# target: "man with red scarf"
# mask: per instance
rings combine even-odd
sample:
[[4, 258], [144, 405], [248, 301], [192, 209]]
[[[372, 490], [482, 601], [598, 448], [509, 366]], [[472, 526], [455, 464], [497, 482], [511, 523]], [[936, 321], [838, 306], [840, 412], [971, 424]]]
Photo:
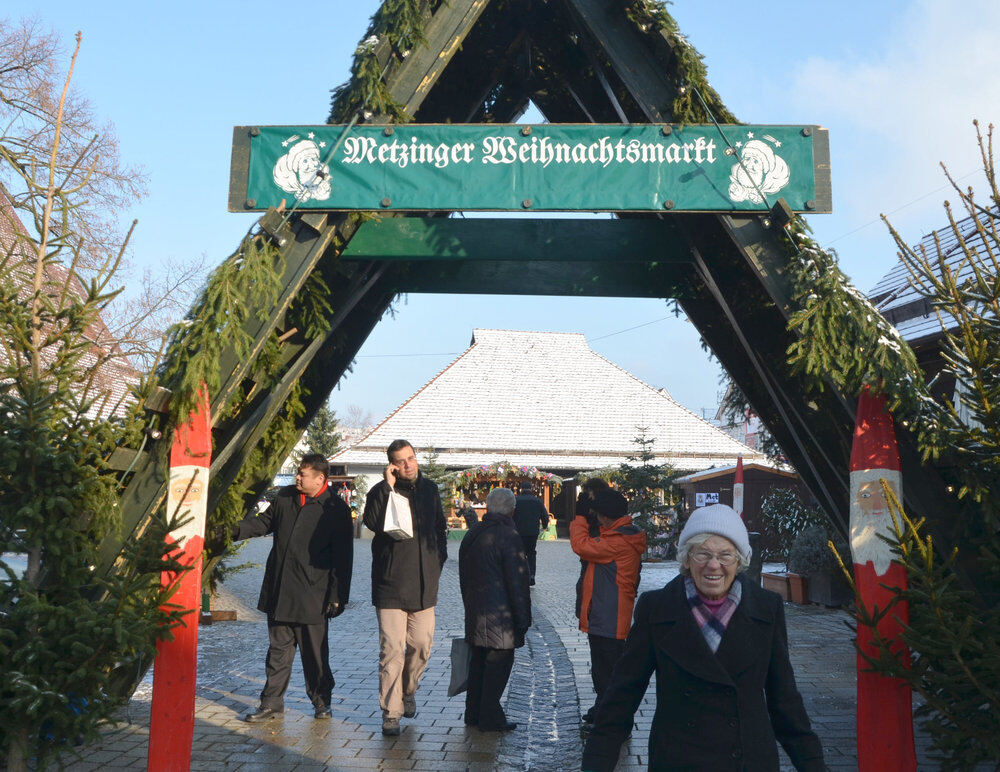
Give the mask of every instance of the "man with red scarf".
[[260, 707], [244, 717], [249, 722], [265, 721], [281, 714], [284, 708], [283, 697], [289, 682], [295, 650], [299, 648], [308, 695], [314, 705], [316, 719], [328, 719], [334, 679], [329, 665], [328, 620], [342, 613], [349, 599], [353, 559], [353, 530], [350, 509], [328, 486], [329, 463], [321, 454], [308, 454], [302, 458], [294, 485], [281, 489], [271, 505], [246, 517], [234, 530], [234, 541], [272, 533], [273, 545], [267, 562], [257, 609], [267, 613], [269, 645], [266, 661], [266, 683], [260, 698]]

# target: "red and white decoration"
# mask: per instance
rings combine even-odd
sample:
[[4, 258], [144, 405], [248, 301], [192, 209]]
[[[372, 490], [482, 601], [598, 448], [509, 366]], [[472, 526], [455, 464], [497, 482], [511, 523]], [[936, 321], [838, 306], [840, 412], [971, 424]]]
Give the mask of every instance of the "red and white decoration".
[[190, 414], [188, 422], [176, 428], [170, 455], [170, 476], [167, 500], [167, 516], [189, 521], [167, 534], [166, 541], [173, 549], [172, 556], [192, 569], [179, 573], [163, 572], [161, 580], [163, 587], [177, 587], [169, 602], [189, 611], [180, 625], [172, 630], [173, 640], [158, 642], [154, 673], [148, 765], [149, 772], [185, 772], [189, 770], [194, 724], [198, 629], [201, 592], [202, 565], [211, 450], [210, 413], [207, 390], [203, 385], [199, 395], [198, 407]]
[[[889, 545], [878, 536], [892, 534], [892, 520], [880, 481], [884, 479], [901, 501], [902, 497], [901, 466], [892, 417], [886, 409], [885, 398], [865, 387], [859, 398], [850, 465], [850, 535], [855, 579], [862, 603], [869, 612], [876, 608], [884, 609], [894, 596], [891, 588], [906, 589], [907, 571], [893, 557]], [[857, 659], [857, 727], [858, 761], [860, 772], [890, 772], [916, 769], [913, 729], [911, 691], [903, 681], [884, 677], [870, 671], [860, 654]], [[878, 624], [878, 632], [895, 643], [895, 652], [908, 660], [908, 653], [900, 641], [901, 627], [909, 621], [907, 604], [901, 602]], [[858, 646], [875, 656], [872, 628], [858, 624]]]
[[733, 496], [733, 508], [743, 519], [744, 507], [744, 482], [743, 459], [741, 453], [737, 459], [736, 469], [734, 473]]

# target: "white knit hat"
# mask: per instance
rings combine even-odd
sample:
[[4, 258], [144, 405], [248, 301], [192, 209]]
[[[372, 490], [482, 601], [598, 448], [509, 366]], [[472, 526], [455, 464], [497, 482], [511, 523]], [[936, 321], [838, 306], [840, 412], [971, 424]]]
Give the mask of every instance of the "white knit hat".
[[678, 549], [682, 548], [690, 539], [701, 534], [712, 534], [721, 536], [731, 541], [748, 563], [752, 554], [747, 530], [743, 521], [732, 507], [722, 504], [714, 504], [694, 510], [682, 529], [678, 543]]

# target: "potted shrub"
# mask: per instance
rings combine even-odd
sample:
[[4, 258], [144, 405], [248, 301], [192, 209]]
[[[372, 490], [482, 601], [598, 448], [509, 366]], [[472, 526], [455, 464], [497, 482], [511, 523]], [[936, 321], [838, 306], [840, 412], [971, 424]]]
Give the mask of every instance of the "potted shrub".
[[[829, 546], [830, 537], [825, 527], [815, 525], [804, 529], [794, 539], [789, 553], [788, 570], [808, 578], [808, 601], [832, 607], [844, 606], [852, 600], [853, 595]], [[847, 554], [846, 543], [837, 535], [833, 540], [838, 551], [842, 555]]]

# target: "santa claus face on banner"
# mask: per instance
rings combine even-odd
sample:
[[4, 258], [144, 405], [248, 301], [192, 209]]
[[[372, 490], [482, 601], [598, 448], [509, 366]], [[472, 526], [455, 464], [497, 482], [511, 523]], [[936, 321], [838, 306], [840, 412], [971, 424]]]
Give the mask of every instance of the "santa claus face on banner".
[[172, 468], [168, 493], [167, 513], [169, 518], [176, 516], [180, 519], [192, 518], [190, 522], [172, 531], [170, 535], [177, 543], [182, 543], [189, 536], [203, 534], [207, 508], [206, 491], [207, 493], [208, 469], [200, 466], [182, 466]]
[[897, 498], [901, 499], [902, 484], [900, 471], [884, 469], [871, 469], [851, 472], [850, 529], [852, 555], [855, 564], [863, 565], [871, 561], [878, 575], [885, 575], [893, 558], [890, 547], [880, 536], [892, 537], [893, 533], [892, 517], [880, 482], [884, 479]]

